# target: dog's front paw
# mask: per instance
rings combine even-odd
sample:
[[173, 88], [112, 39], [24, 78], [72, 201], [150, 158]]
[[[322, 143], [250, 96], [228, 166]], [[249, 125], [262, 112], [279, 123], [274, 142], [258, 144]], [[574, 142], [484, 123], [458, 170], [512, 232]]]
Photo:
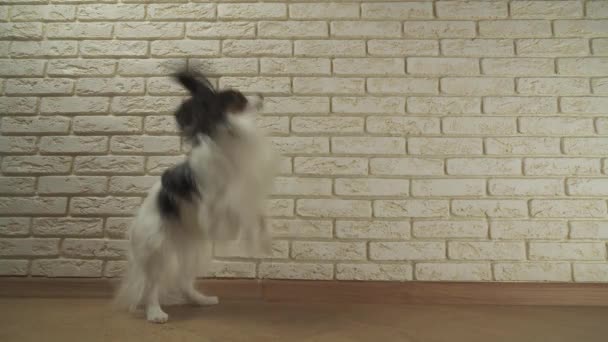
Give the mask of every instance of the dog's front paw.
[[168, 321], [168, 314], [163, 311], [159, 308], [152, 308], [147, 310], [146, 315], [148, 321], [152, 323], [164, 323]]
[[209, 296], [200, 295], [195, 297], [197, 298], [193, 298], [194, 303], [201, 306], [206, 306], [215, 305], [219, 303], [219, 300], [217, 296]]

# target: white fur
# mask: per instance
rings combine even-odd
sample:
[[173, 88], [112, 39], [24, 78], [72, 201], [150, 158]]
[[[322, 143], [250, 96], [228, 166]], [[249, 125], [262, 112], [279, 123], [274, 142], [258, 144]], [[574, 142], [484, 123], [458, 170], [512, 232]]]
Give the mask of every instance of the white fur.
[[[184, 201], [180, 203], [181, 216], [179, 222], [163, 218], [157, 208], [157, 195], [161, 187], [160, 182], [153, 186], [138, 212], [128, 233], [130, 244], [128, 256], [128, 269], [116, 297], [116, 303], [133, 311], [143, 305], [148, 321], [162, 324], [168, 320], [168, 315], [162, 310], [161, 305], [175, 302], [175, 296], [181, 296], [190, 302], [200, 305], [210, 305], [219, 303], [217, 297], [206, 296], [195, 289], [193, 282], [210, 260], [210, 248], [213, 241], [228, 240], [239, 240], [243, 242], [252, 256], [271, 252], [271, 237], [260, 222], [264, 199], [271, 186], [277, 159], [256, 126], [252, 112], [254, 108], [249, 108], [248, 113], [229, 116], [230, 127], [221, 132], [218, 138], [200, 137], [201, 143], [192, 149], [187, 160], [195, 175], [202, 197], [191, 202]], [[252, 107], [260, 107], [253, 100]]]

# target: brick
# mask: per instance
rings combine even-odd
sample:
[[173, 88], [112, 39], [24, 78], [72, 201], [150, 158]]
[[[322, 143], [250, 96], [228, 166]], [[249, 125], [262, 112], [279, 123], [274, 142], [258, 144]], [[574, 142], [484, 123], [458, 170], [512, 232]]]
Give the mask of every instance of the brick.
[[267, 200], [266, 211], [267, 216], [294, 216], [294, 200], [290, 199], [271, 199]]
[[556, 20], [554, 23], [555, 37], [574, 37], [578, 38], [585, 37], [605, 37], [608, 33], [608, 20]]
[[62, 252], [69, 257], [86, 257], [109, 258], [124, 257], [126, 254], [127, 241], [121, 240], [86, 239], [64, 239], [62, 246]]
[[540, 221], [536, 220], [532, 221], [512, 220], [507, 221], [491, 221], [491, 230], [490, 230], [492, 239], [507, 240], [520, 240], [539, 239], [543, 240], [556, 239], [565, 239], [568, 234], [568, 229], [566, 221]]
[[274, 187], [272, 193], [274, 195], [331, 195], [332, 189], [332, 183], [330, 179], [318, 178], [285, 177], [278, 177], [274, 179]]
[[290, 41], [286, 40], [224, 40], [222, 44], [222, 52], [227, 56], [290, 56], [292, 52], [292, 45]]
[[481, 196], [485, 195], [485, 181], [480, 179], [416, 179], [412, 180], [412, 196]]
[[224, 19], [243, 19], [247, 20], [264, 19], [279, 19], [287, 17], [287, 8], [286, 4], [276, 3], [241, 3], [239, 4], [219, 4], [217, 8], [218, 12], [218, 17]]
[[507, 242], [485, 241], [466, 242], [450, 241], [448, 244], [448, 255], [450, 259], [461, 260], [524, 260], [526, 255], [525, 246], [524, 242]]
[[434, 118], [416, 117], [379, 116], [377, 117], [368, 117], [366, 123], [367, 131], [371, 133], [412, 135], [433, 134], [439, 134], [439, 119]]
[[68, 173], [71, 167], [71, 157], [36, 156], [17, 156], [13, 157], [9, 156], [5, 156], [2, 161], [2, 171], [6, 173], [25, 174], [33, 173], [50, 174], [48, 173], [63, 174]]
[[144, 123], [145, 127], [145, 131], [149, 133], [177, 133], [178, 131], [174, 116], [162, 115], [160, 116], [146, 116]]
[[531, 217], [546, 218], [561, 218], [565, 217], [572, 218], [599, 218], [607, 216], [606, 202], [601, 200], [574, 200], [564, 199], [542, 200], [535, 199], [530, 202], [531, 212]]
[[445, 259], [445, 242], [369, 242], [369, 254], [371, 260], [387, 260], [402, 261], [409, 260], [440, 260]]
[[76, 89], [76, 93], [80, 95], [124, 95], [128, 94], [137, 95], [144, 95], [144, 80], [141, 78], [81, 78], [77, 80]]
[[589, 55], [589, 45], [587, 40], [583, 39], [562, 39], [522, 39], [516, 40], [516, 48], [518, 55], [525, 56], [545, 57], [566, 56], [574, 56]]
[[581, 243], [569, 242], [530, 242], [529, 250], [530, 260], [604, 260], [606, 257], [606, 248], [604, 243], [600, 242]]
[[17, 60], [12, 59], [8, 60], [0, 60], [0, 76], [27, 76], [29, 77], [36, 76], [40, 77], [44, 75], [44, 70], [45, 62], [41, 60]]
[[270, 140], [274, 148], [280, 153], [287, 154], [310, 153], [329, 153], [329, 139], [324, 137], [272, 137]]
[[570, 239], [608, 239], [608, 221], [570, 221]]
[[446, 56], [460, 56], [464, 57], [485, 56], [514, 56], [514, 45], [512, 40], [504, 39], [443, 39], [441, 42], [441, 47], [442, 53]]
[[232, 75], [257, 75], [258, 69], [257, 65], [258, 63], [256, 58], [205, 58], [201, 59], [190, 59], [189, 61], [192, 68], [205, 70], [207, 75], [219, 75], [223, 76]]
[[116, 136], [111, 138], [110, 149], [113, 153], [127, 154], [140, 153], [178, 153], [180, 149], [180, 141], [179, 137], [171, 136]]
[[437, 15], [439, 18], [456, 19], [493, 19], [504, 18], [508, 16], [508, 8], [506, 2], [494, 1], [481, 2], [475, 1], [447, 1], [437, 3], [436, 6]]
[[167, 169], [183, 161], [185, 157], [181, 156], [148, 156], [145, 169], [147, 174], [154, 175], [160, 175]]
[[487, 138], [485, 141], [485, 148], [486, 154], [497, 155], [503, 154], [506, 155], [544, 155], [561, 154], [560, 147], [560, 139], [558, 138], [538, 137], [540, 138], [528, 137], [523, 138], [515, 137], [501, 137], [497, 138]]
[[16, 5], [11, 7], [11, 21], [15, 22], [20, 21], [71, 21], [75, 19], [75, 6], [63, 5], [47, 5], [43, 6], [29, 5]]
[[298, 199], [296, 210], [297, 214], [306, 217], [348, 217], [359, 218], [371, 217], [372, 210], [370, 201], [360, 200], [321, 199]]
[[78, 37], [82, 39], [99, 39], [103, 38], [110, 39], [112, 36], [113, 24], [109, 23], [48, 23], [45, 25], [46, 33], [46, 37], [50, 39], [73, 39], [74, 37]]
[[24, 217], [2, 217], [0, 220], [0, 235], [5, 236], [20, 236], [29, 235], [30, 227], [30, 218]]
[[505, 196], [555, 196], [564, 194], [563, 183], [562, 179], [490, 179], [488, 188], [490, 195]]
[[483, 102], [484, 112], [490, 114], [538, 114], [557, 113], [557, 102], [556, 98], [550, 97], [485, 97]]
[[374, 201], [374, 217], [381, 217], [394, 218], [403, 217], [444, 217], [448, 215], [448, 201], [444, 200], [428, 200], [413, 199], [409, 200], [380, 200]]
[[483, 150], [482, 145], [482, 140], [478, 138], [442, 138], [410, 137], [412, 138], [408, 138], [408, 151], [410, 154], [421, 155], [439, 155], [482, 154]]
[[109, 192], [113, 194], [136, 194], [145, 195], [159, 179], [158, 177], [154, 176], [116, 176], [111, 178], [109, 184]]
[[151, 43], [151, 54], [155, 57], [192, 57], [215, 56], [219, 55], [220, 47], [219, 41], [205, 41], [183, 40], [172, 40], [168, 41], [155, 41]]
[[300, 115], [311, 114], [328, 114], [330, 110], [329, 98], [325, 97], [290, 96], [288, 97], [264, 97], [264, 108], [261, 110], [266, 114], [296, 114]]
[[169, 4], [149, 4], [147, 7], [147, 18], [151, 20], [196, 20], [213, 19], [215, 16], [215, 4], [207, 3], [173, 3]]
[[433, 8], [431, 3], [419, 2], [410, 2], [406, 3], [363, 3], [361, 6], [362, 14], [362, 18], [367, 19], [399, 19], [403, 20], [408, 19], [422, 19], [433, 18]]
[[413, 235], [417, 238], [484, 238], [488, 236], [488, 224], [484, 221], [441, 221], [434, 220], [430, 221], [415, 221], [413, 224]]
[[41, 100], [40, 111], [43, 114], [98, 114], [107, 112], [109, 107], [109, 98], [103, 97], [46, 97]]
[[69, 136], [51, 136], [49, 137], [42, 137], [39, 142], [40, 152], [50, 154], [63, 154], [86, 153], [91, 153], [91, 154], [107, 152], [108, 141], [108, 137], [94, 136], [81, 137]]
[[5, 90], [6, 94], [25, 94], [32, 95], [36, 94], [45, 95], [64, 95], [69, 94], [73, 91], [74, 85], [74, 81], [70, 79], [60, 78], [25, 78], [21, 79], [9, 79], [6, 81]]
[[475, 75], [479, 74], [479, 68], [478, 61], [473, 58], [444, 58], [422, 57], [411, 57], [407, 59], [407, 71], [409, 74], [440, 75]]
[[71, 199], [70, 208], [70, 213], [74, 215], [130, 215], [138, 208], [141, 202], [141, 197], [75, 197]]
[[573, 175], [592, 175], [600, 173], [600, 163], [598, 159], [584, 158], [529, 158], [525, 160], [524, 166], [525, 174], [528, 175], [562, 175], [566, 176]]
[[205, 276], [213, 277], [226, 278], [255, 278], [256, 272], [256, 264], [251, 262], [218, 261], [212, 261], [209, 267], [208, 274], [205, 274]]
[[293, 89], [294, 93], [303, 94], [316, 94], [320, 95], [335, 94], [363, 94], [365, 86], [365, 79], [361, 78], [333, 78], [311, 77], [295, 77], [293, 80]]
[[367, 44], [368, 52], [370, 56], [388, 57], [421, 56], [436, 56], [439, 52], [439, 44], [437, 41], [427, 40], [376, 40], [369, 40]]
[[256, 122], [257, 126], [267, 134], [272, 135], [285, 135], [289, 133], [289, 117], [269, 116], [256, 116]]
[[220, 88], [232, 87], [238, 89], [243, 92], [257, 93], [286, 94], [290, 92], [290, 79], [286, 77], [222, 77], [220, 80]]
[[144, 158], [141, 156], [79, 156], [75, 158], [74, 167], [74, 172], [77, 174], [126, 174], [143, 173], [144, 169]]
[[107, 261], [105, 265], [105, 268], [103, 274], [104, 277], [119, 277], [123, 275], [127, 269], [127, 261]]
[[41, 23], [0, 23], [0, 39], [13, 40], [23, 40], [42, 39], [42, 28], [43, 28]]
[[116, 65], [116, 61], [112, 60], [98, 59], [91, 60], [73, 59], [63, 59], [59, 60], [52, 60], [48, 62], [47, 73], [50, 76], [96, 76], [110, 76], [114, 73]]
[[525, 200], [491, 200], [487, 199], [471, 200], [466, 200], [452, 200], [452, 212], [455, 216], [468, 217], [479, 217], [502, 218], [513, 218], [526, 217], [528, 213], [528, 207]]
[[36, 137], [0, 137], [0, 152], [4, 154], [24, 154], [22, 153], [30, 154], [36, 152]]
[[145, 13], [145, 5], [135, 4], [83, 4], [78, 7], [77, 15], [79, 20], [88, 21], [95, 21], [136, 20], [140, 20], [144, 19]]
[[337, 58], [333, 60], [333, 73], [339, 75], [393, 75], [404, 74], [405, 70], [405, 61], [401, 58]]
[[[245, 258], [255, 256], [256, 252], [247, 249], [249, 248], [246, 242], [242, 240], [234, 240], [230, 241], [219, 241], [214, 244], [214, 256], [224, 258]], [[272, 242], [270, 255], [264, 253], [259, 256], [263, 258], [284, 259], [289, 259], [289, 246], [288, 241], [278, 241], [276, 240]]]
[[128, 41], [124, 40], [120, 41], [85, 40], [80, 43], [80, 52], [82, 56], [89, 57], [94, 57], [98, 56], [107, 57], [129, 57], [140, 56], [142, 57], [147, 55], [148, 47], [148, 41]]
[[331, 36], [341, 38], [359, 38], [363, 37], [368, 38], [396, 38], [401, 36], [401, 25], [399, 22], [389, 21], [335, 21], [330, 23], [330, 28]]
[[443, 118], [442, 125], [443, 133], [452, 134], [462, 134], [471, 135], [475, 134], [480, 135], [502, 135], [513, 134], [517, 132], [517, 126], [515, 118], [494, 117], [461, 117], [459, 118]]
[[265, 224], [274, 237], [291, 238], [332, 238], [332, 222], [329, 220], [315, 220], [307, 219], [303, 220], [299, 219], [267, 219]]
[[336, 273], [336, 279], [341, 280], [376, 281], [401, 281], [412, 280], [412, 266], [405, 264], [401, 265], [389, 264], [356, 263], [358, 264], [337, 264]]
[[367, 78], [367, 89], [370, 94], [401, 94], [405, 93], [414, 94], [438, 94], [438, 82], [436, 79], [426, 78]]
[[0, 241], [0, 255], [5, 256], [44, 256], [57, 255], [58, 251], [59, 239], [49, 238], [1, 238]]
[[512, 79], [506, 78], [492, 78], [488, 77], [484, 78], [472, 77], [447, 77], [441, 79], [441, 91], [446, 94], [476, 96], [490, 95], [513, 94], [514, 92], [514, 83]]
[[356, 114], [376, 114], [399, 113], [404, 113], [405, 99], [398, 97], [336, 97], [332, 99], [332, 111], [337, 113]]
[[73, 129], [75, 133], [133, 133], [141, 131], [142, 123], [142, 119], [139, 117], [127, 116], [123, 117], [105, 116], [78, 116], [73, 119]]
[[604, 196], [608, 195], [608, 178], [568, 178], [566, 183], [569, 196], [570, 195], [593, 196]]
[[576, 282], [604, 282], [608, 281], [608, 265], [604, 262], [599, 263], [573, 263], [574, 278]]
[[598, 58], [561, 58], [557, 59], [558, 73], [563, 75], [584, 76], [595, 76], [608, 73], [608, 58], [596, 57]]
[[444, 175], [444, 163], [442, 159], [418, 158], [371, 158], [370, 163], [371, 175], [411, 176], [416, 175]]
[[416, 263], [416, 279], [426, 281], [488, 281], [492, 280], [492, 275], [490, 263]]
[[471, 21], [404, 21], [404, 37], [409, 38], [414, 38], [419, 39], [423, 38], [428, 39], [453, 38], [474, 38], [476, 35], [475, 22]]
[[565, 154], [582, 155], [596, 154], [605, 155], [608, 151], [608, 140], [605, 138], [595, 137], [593, 138], [567, 138], [563, 139], [564, 148]]
[[28, 274], [28, 270], [29, 260], [0, 260], [0, 275], [5, 276], [24, 276]]
[[577, 1], [555, 1], [551, 2], [543, 1], [518, 1], [511, 3], [510, 11], [513, 18], [537, 19], [560, 18], [577, 18], [582, 16], [583, 12], [582, 4]]
[[[187, 37], [192, 38], [203, 38], [207, 39], [212, 38], [253, 38], [255, 35], [255, 23], [249, 22], [194, 22], [190, 23], [187, 23], [186, 32]], [[182, 20], [182, 15], [178, 19]]]
[[184, 24], [175, 22], [164, 22], [160, 23], [156, 22], [123, 22], [115, 25], [115, 34], [118, 39], [169, 39], [182, 37], [184, 33]]
[[292, 244], [292, 257], [297, 260], [364, 260], [366, 257], [366, 247], [364, 243], [358, 242], [326, 242], [304, 241], [294, 241]]
[[363, 132], [364, 122], [364, 118], [352, 117], [296, 117], [292, 119], [291, 127], [294, 132], [305, 133], [359, 133]]
[[580, 78], [519, 78], [517, 81], [517, 89], [519, 94], [542, 95], [567, 95], [590, 94], [590, 88], [588, 79]]
[[107, 189], [107, 181], [106, 177], [66, 176], [47, 176], [43, 177], [40, 177], [38, 183], [38, 194], [103, 194]]
[[180, 84], [176, 82], [172, 79], [165, 77], [152, 77], [148, 78], [146, 87], [149, 95], [188, 95], [188, 91]]
[[592, 43], [592, 50], [594, 55], [608, 55], [608, 39], [604, 38], [599, 38], [601, 39], [593, 39], [591, 43]]
[[31, 274], [34, 276], [57, 277], [101, 277], [102, 273], [102, 260], [89, 260], [67, 259], [41, 259], [32, 261], [31, 270]]
[[345, 179], [335, 179], [335, 191], [337, 195], [354, 196], [408, 196], [409, 180], [387, 179], [361, 178], [349, 178]]
[[294, 43], [294, 56], [313, 57], [358, 57], [366, 55], [365, 41], [351, 40], [296, 40]]
[[0, 100], [0, 112], [7, 114], [13, 115], [18, 114], [33, 114], [36, 112], [38, 105], [38, 98], [34, 97], [2, 97]]
[[31, 177], [0, 177], [0, 193], [9, 194], [33, 194], [35, 186], [35, 178]]
[[479, 98], [467, 97], [409, 97], [407, 104], [407, 112], [411, 113], [422, 114], [474, 114], [481, 113], [481, 101]]
[[333, 278], [333, 264], [303, 263], [285, 263], [279, 262], [265, 263], [263, 262], [259, 265], [258, 276], [262, 278], [281, 279], [304, 279], [329, 280]]
[[595, 18], [607, 18], [608, 16], [608, 8], [604, 2], [599, 0], [595, 0], [593, 1], [588, 1], [586, 4], [586, 14], [588, 17]]
[[122, 115], [129, 114], [155, 114], [170, 113], [172, 114], [182, 101], [182, 97], [174, 96], [117, 96], [112, 99], [111, 109], [113, 113]]
[[359, 5], [354, 3], [300, 3], [298, 4], [289, 4], [289, 14], [290, 18], [301, 19], [342, 19], [359, 18]]
[[186, 66], [186, 61], [182, 59], [120, 59], [118, 66], [118, 74], [124, 76], [161, 76], [165, 77], [169, 74], [177, 70]]
[[126, 238], [128, 230], [132, 223], [133, 218], [129, 217], [110, 217], [106, 219], [105, 231], [108, 236], [112, 238]]
[[260, 60], [261, 66], [261, 73], [265, 74], [288, 75], [302, 75], [306, 76], [321, 75], [327, 75], [331, 73], [331, 63], [329, 59], [319, 58], [264, 58]]
[[336, 137], [331, 139], [332, 153], [339, 154], [389, 154], [401, 154], [405, 153], [405, 139], [396, 137], [391, 138], [389, 137]]
[[567, 282], [571, 281], [572, 277], [570, 263], [566, 262], [561, 262], [557, 263], [498, 263], [494, 264], [494, 269], [495, 279], [498, 281], [544, 281]]
[[608, 104], [608, 98], [600, 97], [561, 97], [561, 106], [562, 112], [567, 113], [596, 113], [600, 114], [605, 113], [605, 109]]
[[479, 34], [481, 37], [500, 38], [533, 38], [552, 37], [551, 22], [547, 20], [509, 20], [507, 21], [479, 21]]
[[103, 229], [103, 221], [99, 218], [34, 218], [32, 229], [32, 233], [36, 236], [88, 236], [98, 236], [102, 235]]
[[560, 117], [521, 117], [519, 120], [519, 129], [520, 133], [528, 134], [551, 135], [582, 135], [593, 134], [594, 130], [594, 124], [592, 119], [582, 118]]
[[329, 35], [328, 27], [326, 22], [318, 21], [263, 21], [258, 23], [258, 36], [264, 38], [285, 38], [289, 39], [298, 38], [323, 38]]
[[336, 157], [296, 157], [294, 160], [294, 172], [301, 174], [339, 175], [366, 175], [368, 168], [366, 159], [362, 158]]
[[335, 233], [337, 238], [346, 239], [382, 239], [393, 239], [397, 240], [410, 238], [410, 226], [409, 222], [403, 221], [381, 221], [377, 220], [371, 221], [355, 221], [337, 220]]
[[553, 60], [546, 58], [523, 58], [484, 58], [481, 62], [482, 73], [488, 75], [521, 76], [537, 76], [554, 75], [555, 73]]

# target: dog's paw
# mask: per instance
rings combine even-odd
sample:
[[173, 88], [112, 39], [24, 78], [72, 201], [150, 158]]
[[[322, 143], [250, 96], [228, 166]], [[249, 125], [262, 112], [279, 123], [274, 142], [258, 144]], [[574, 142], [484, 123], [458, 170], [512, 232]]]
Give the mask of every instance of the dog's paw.
[[215, 305], [219, 303], [219, 300], [217, 296], [208, 296], [201, 295], [195, 297], [197, 298], [193, 298], [193, 302], [198, 305], [202, 306], [206, 306]]
[[148, 322], [155, 323], [164, 323], [168, 321], [168, 314], [163, 311], [159, 308], [155, 308], [147, 310], [146, 315]]

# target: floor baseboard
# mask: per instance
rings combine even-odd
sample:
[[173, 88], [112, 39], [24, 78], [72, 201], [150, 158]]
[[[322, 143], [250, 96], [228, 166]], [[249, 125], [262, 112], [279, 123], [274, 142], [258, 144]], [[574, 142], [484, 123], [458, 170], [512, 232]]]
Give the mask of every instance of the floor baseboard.
[[[458, 282], [366, 282], [344, 281], [322, 281], [251, 279], [202, 279], [199, 285], [205, 292], [225, 298], [251, 299], [284, 302], [327, 302], [352, 303], [415, 304], [457, 304], [480, 305], [535, 305], [546, 306], [550, 305], [573, 306], [608, 306], [608, 284], [570, 283], [506, 283]], [[0, 278], [0, 297], [91, 298], [110, 298], [117, 284], [116, 279], [38, 278]]]

